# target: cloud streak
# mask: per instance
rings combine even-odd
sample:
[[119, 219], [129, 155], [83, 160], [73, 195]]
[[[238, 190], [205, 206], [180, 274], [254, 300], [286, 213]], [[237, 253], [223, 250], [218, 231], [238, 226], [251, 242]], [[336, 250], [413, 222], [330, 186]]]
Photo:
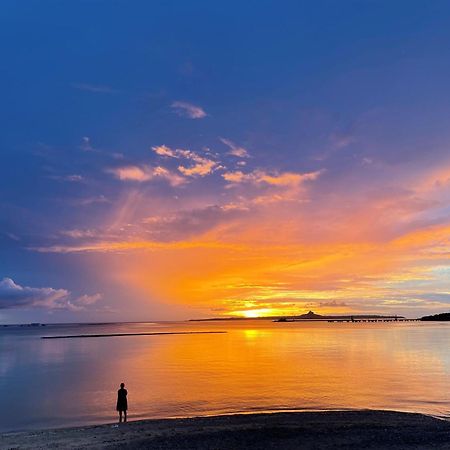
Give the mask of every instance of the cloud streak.
[[55, 180], [59, 181], [74, 182], [76, 183], [84, 181], [84, 177], [82, 175], [78, 174], [69, 174], [67, 175], [50, 175], [49, 178]]
[[250, 156], [247, 150], [243, 147], [236, 145], [235, 143], [228, 139], [222, 138], [219, 140], [229, 148], [229, 152], [228, 153], [233, 156], [240, 158], [249, 158]]
[[267, 172], [263, 170], [256, 170], [251, 172], [245, 173], [239, 170], [232, 172], [226, 172], [221, 175], [228, 182], [232, 184], [249, 183], [258, 184], [262, 184], [285, 187], [297, 187], [306, 182], [316, 180], [324, 171], [318, 171], [307, 173], [285, 172]]
[[186, 180], [182, 177], [161, 166], [154, 167], [147, 165], [138, 166], [134, 165], [130, 165], [128, 166], [124, 166], [107, 169], [108, 172], [121, 181], [129, 181], [141, 183], [156, 180], [163, 180], [167, 182], [172, 186], [181, 186]]
[[117, 90], [112, 88], [112, 87], [104, 85], [95, 85], [87, 83], [72, 83], [71, 86], [76, 89], [84, 91], [93, 93], [108, 94], [115, 94], [119, 92], [121, 92]]
[[178, 115], [182, 117], [186, 117], [190, 119], [199, 119], [206, 118], [207, 114], [202, 107], [187, 102], [179, 101], [174, 101], [171, 105], [172, 110]]

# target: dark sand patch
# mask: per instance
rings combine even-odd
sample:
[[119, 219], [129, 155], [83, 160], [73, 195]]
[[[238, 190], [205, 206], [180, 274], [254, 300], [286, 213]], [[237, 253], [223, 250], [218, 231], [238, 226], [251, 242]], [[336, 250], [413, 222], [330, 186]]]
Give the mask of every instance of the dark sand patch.
[[151, 420], [130, 422], [119, 426], [106, 425], [31, 432], [7, 433], [0, 436], [0, 449], [43, 449], [50, 448], [73, 449], [222, 449], [408, 449], [450, 449], [450, 422], [418, 414], [401, 413], [385, 411], [337, 411], [335, 412], [314, 412], [234, 415], [200, 418]]

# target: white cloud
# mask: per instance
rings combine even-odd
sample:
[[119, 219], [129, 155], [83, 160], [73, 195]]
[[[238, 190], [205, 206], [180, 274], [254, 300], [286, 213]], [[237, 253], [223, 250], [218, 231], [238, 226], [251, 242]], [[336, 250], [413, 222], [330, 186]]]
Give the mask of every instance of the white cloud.
[[83, 136], [82, 139], [82, 143], [80, 147], [83, 151], [88, 151], [86, 152], [93, 151], [94, 151], [94, 148], [92, 146], [91, 142], [90, 137], [86, 136]]
[[86, 229], [87, 230], [76, 229], [72, 229], [70, 230], [64, 230], [60, 232], [61, 234], [69, 237], [75, 239], [90, 237], [95, 237], [96, 233], [92, 230]]
[[77, 182], [81, 182], [84, 180], [83, 176], [82, 176], [78, 174], [69, 174], [67, 175], [50, 175], [49, 178], [55, 180], [60, 181]]
[[6, 232], [5, 235], [10, 239], [15, 241], [19, 241], [21, 240], [20, 237], [15, 234], [10, 232]]
[[172, 186], [178, 186], [185, 183], [186, 182], [185, 178], [182, 177], [177, 174], [172, 172], [165, 168], [160, 166], [154, 168], [154, 176], [157, 177], [161, 178], [167, 181]]
[[355, 136], [350, 133], [338, 132], [331, 134], [330, 139], [333, 145], [336, 149], [341, 149], [346, 147], [355, 142], [356, 140]]
[[103, 297], [101, 296], [103, 295], [96, 293], [98, 294], [91, 295], [87, 295], [85, 294], [73, 300], [73, 301], [69, 300], [67, 304], [67, 309], [69, 309], [73, 311], [80, 311], [84, 310], [94, 304]]
[[90, 295], [83, 295], [77, 298], [73, 298], [72, 294], [66, 289], [42, 288], [36, 288], [18, 285], [10, 278], [4, 278], [0, 283], [0, 309], [19, 309], [42, 308], [51, 310], [58, 309], [63, 309], [76, 311], [85, 309], [86, 307], [95, 303], [102, 297], [101, 294]]
[[145, 166], [141, 167], [137, 166], [125, 166], [107, 170], [111, 173], [117, 178], [122, 181], [135, 181], [142, 182], [147, 181], [153, 178], [153, 170]]
[[90, 137], [88, 136], [83, 136], [81, 139], [81, 143], [79, 147], [82, 151], [100, 154], [115, 159], [124, 159], [124, 154], [120, 152], [115, 151], [111, 152], [109, 151], [103, 150], [94, 146]]
[[121, 181], [127, 181], [144, 182], [156, 179], [162, 179], [167, 181], [170, 185], [175, 186], [183, 184], [186, 180], [181, 176], [172, 172], [165, 168], [160, 166], [155, 167], [147, 166], [148, 165], [138, 166], [132, 165], [109, 169], [107, 171], [112, 174]]
[[206, 112], [199, 106], [194, 105], [186, 102], [178, 101], [174, 101], [171, 105], [171, 107], [174, 111], [178, 115], [192, 119], [199, 119], [203, 118], [207, 116]]
[[118, 93], [119, 91], [110, 87], [111, 86], [101, 85], [96, 85], [84, 83], [72, 83], [71, 86], [76, 89], [94, 93], [102, 93], [111, 94]]
[[235, 143], [228, 139], [222, 138], [220, 138], [220, 141], [224, 144], [230, 149], [228, 153], [231, 155], [241, 158], [246, 158], [251, 157], [246, 149], [235, 144]]
[[83, 198], [75, 201], [74, 203], [78, 205], [85, 206], [86, 206], [99, 203], [110, 203], [110, 200], [103, 195], [97, 195], [99, 196], [95, 196]]
[[320, 302], [319, 305], [321, 307], [344, 307], [348, 306], [348, 304], [344, 302], [337, 302], [336, 300], [332, 300], [330, 301], [324, 302]]
[[186, 160], [195, 164], [191, 165], [179, 165], [178, 169], [183, 175], [192, 177], [201, 176], [205, 176], [211, 173], [216, 169], [219, 168], [219, 163], [209, 158], [207, 158], [193, 151], [184, 149], [172, 149], [164, 145], [152, 147], [152, 149], [155, 153], [160, 156]]

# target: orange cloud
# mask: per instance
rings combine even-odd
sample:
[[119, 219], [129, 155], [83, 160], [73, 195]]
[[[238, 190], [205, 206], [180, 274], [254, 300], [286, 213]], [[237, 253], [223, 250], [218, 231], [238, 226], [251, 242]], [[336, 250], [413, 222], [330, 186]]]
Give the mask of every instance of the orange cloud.
[[[308, 172], [284, 171], [274, 168], [239, 170], [231, 157], [228, 169], [224, 169], [216, 154], [209, 151], [202, 153], [162, 146], [152, 147], [156, 155], [178, 165], [180, 175], [163, 166], [133, 165], [116, 168], [111, 171], [121, 181], [137, 181], [133, 190], [109, 206], [110, 213], [99, 219], [99, 225], [60, 234], [61, 242], [50, 241], [33, 249], [41, 252], [76, 253], [101, 260], [100, 267], [127, 293], [129, 289], [139, 298], [192, 308], [193, 314], [232, 314], [293, 313], [313, 309], [323, 313], [348, 312], [388, 312], [415, 315], [422, 311], [449, 309], [450, 297], [446, 285], [450, 272], [450, 220], [445, 213], [448, 204], [445, 195], [436, 196], [436, 185], [445, 194], [447, 171], [424, 170], [417, 174], [417, 184], [411, 183], [411, 176], [389, 175], [390, 183], [379, 183], [361, 173], [353, 173], [343, 180], [323, 168]], [[185, 184], [176, 197], [147, 191], [141, 183], [157, 179], [166, 180], [175, 187]], [[223, 181], [213, 184], [213, 176], [206, 185], [203, 177], [220, 168]], [[187, 177], [198, 177], [198, 183], [187, 183]]]
[[153, 176], [153, 172], [147, 168], [143, 168], [136, 166], [127, 166], [121, 167], [115, 169], [111, 169], [108, 171], [112, 173], [120, 180], [125, 181], [129, 180], [142, 182], [150, 180]]
[[176, 156], [176, 152], [168, 147], [164, 145], [159, 145], [161, 146], [156, 146], [152, 147], [152, 150], [157, 154], [161, 156], [175, 157]]
[[205, 159], [199, 159], [201, 160], [191, 167], [178, 166], [178, 170], [185, 176], [204, 176], [210, 174], [214, 169], [217, 165], [217, 163], [211, 160]]
[[286, 187], [296, 187], [307, 181], [312, 181], [318, 178], [322, 171], [307, 173], [283, 172], [279, 173], [275, 172], [271, 173], [261, 170], [256, 170], [252, 172], [246, 173], [241, 171], [225, 172], [222, 176], [225, 180], [231, 183], [238, 183], [249, 182], [257, 184], [263, 184]]
[[[430, 271], [430, 263], [442, 264], [442, 255], [436, 252], [435, 244], [440, 247], [450, 231], [449, 227], [434, 227], [428, 230], [414, 231], [400, 238], [382, 243], [371, 242], [361, 243], [298, 244], [287, 228], [282, 227], [263, 244], [256, 235], [253, 240], [240, 235], [238, 239], [219, 239], [224, 230], [220, 226], [197, 240], [163, 243], [143, 241], [139, 242], [100, 242], [90, 246], [66, 248], [49, 248], [44, 251], [79, 252], [109, 252], [108, 265], [113, 261], [117, 268], [112, 270], [118, 282], [150, 297], [191, 306], [204, 311], [220, 309], [220, 314], [242, 314], [246, 311], [270, 310], [274, 314], [291, 314], [312, 308], [324, 312], [376, 312], [411, 313], [419, 308], [442, 309], [445, 304], [445, 295], [439, 300], [426, 297], [430, 291], [429, 283], [439, 283], [439, 276]], [[337, 309], [333, 302], [340, 304]]]

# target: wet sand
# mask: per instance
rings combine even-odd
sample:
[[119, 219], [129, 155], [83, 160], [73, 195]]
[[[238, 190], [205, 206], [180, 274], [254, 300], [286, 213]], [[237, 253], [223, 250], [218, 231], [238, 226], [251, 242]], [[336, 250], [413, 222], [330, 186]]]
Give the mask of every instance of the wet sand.
[[450, 449], [450, 422], [418, 414], [401, 413], [385, 411], [337, 411], [335, 412], [311, 412], [235, 415], [181, 419], [148, 420], [131, 422], [117, 426], [113, 424], [31, 432], [5, 433], [0, 436], [0, 449], [43, 449], [50, 448], [73, 449], [222, 449], [350, 449]]

